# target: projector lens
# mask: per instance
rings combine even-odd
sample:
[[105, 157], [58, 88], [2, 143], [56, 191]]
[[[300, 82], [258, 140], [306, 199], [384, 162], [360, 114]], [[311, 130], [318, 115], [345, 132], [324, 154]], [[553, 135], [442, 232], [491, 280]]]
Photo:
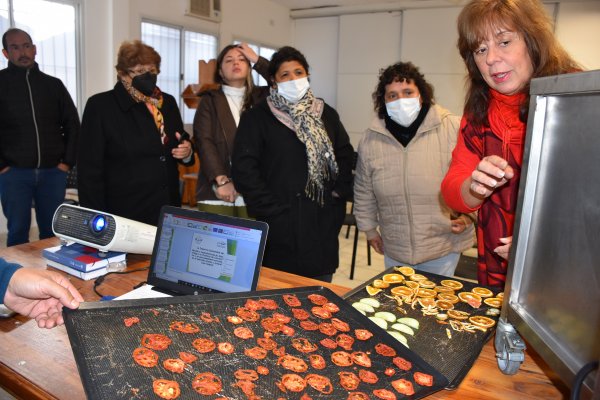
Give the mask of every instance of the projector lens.
[[100, 233], [105, 229], [106, 225], [106, 218], [102, 215], [96, 215], [93, 219], [91, 224], [91, 228], [94, 233]]

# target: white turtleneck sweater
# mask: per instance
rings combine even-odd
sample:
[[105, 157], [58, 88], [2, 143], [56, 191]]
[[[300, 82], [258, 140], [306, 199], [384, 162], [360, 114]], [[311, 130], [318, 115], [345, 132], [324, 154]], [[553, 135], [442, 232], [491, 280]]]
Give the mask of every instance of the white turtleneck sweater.
[[239, 124], [240, 116], [243, 104], [246, 88], [245, 86], [241, 88], [231, 87], [233, 86], [222, 85], [222, 90], [226, 97], [232, 114], [234, 119], [237, 127]]

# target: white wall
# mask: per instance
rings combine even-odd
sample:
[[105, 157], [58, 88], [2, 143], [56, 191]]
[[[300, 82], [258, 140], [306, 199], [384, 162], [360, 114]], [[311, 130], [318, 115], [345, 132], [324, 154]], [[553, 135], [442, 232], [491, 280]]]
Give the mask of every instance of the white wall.
[[565, 48], [576, 60], [582, 64], [584, 68], [589, 70], [600, 69], [600, 46], [597, 41], [600, 37], [600, 1], [589, 1], [587, 2], [563, 2], [559, 4], [556, 25], [556, 36]]

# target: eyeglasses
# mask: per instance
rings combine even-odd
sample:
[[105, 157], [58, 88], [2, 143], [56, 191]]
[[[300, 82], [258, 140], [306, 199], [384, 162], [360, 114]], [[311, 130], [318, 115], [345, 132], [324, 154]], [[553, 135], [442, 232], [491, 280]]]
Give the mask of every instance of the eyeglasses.
[[156, 68], [154, 67], [150, 67], [152, 68], [145, 68], [133, 69], [129, 69], [128, 72], [134, 76], [138, 76], [146, 73], [149, 72], [156, 75], [158, 72]]

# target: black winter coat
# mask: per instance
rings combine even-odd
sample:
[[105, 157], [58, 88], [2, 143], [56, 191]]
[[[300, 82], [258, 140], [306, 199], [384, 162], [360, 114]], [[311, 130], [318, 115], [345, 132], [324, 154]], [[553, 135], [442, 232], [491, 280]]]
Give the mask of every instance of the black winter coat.
[[0, 171], [7, 166], [27, 168], [55, 168], [60, 162], [73, 166], [76, 160], [77, 143], [80, 127], [78, 112], [66, 88], [60, 79], [48, 75], [40, 71], [37, 62], [29, 69], [20, 68], [9, 62], [7, 68], [0, 71]]
[[[172, 157], [171, 150], [179, 145], [174, 132], [179, 132], [184, 138], [190, 138], [184, 129], [179, 109], [175, 100], [171, 95], [163, 93], [163, 104], [161, 109], [169, 142], [164, 146], [161, 142], [159, 133], [152, 116], [145, 104], [136, 102], [129, 94], [121, 83], [117, 82], [113, 90], [94, 95], [87, 101], [82, 120], [82, 132], [79, 144], [78, 163], [78, 188], [80, 202], [82, 206], [106, 212], [156, 226], [162, 205], [181, 206], [179, 184], [178, 161]], [[187, 165], [195, 163], [193, 158]]]
[[[345, 214], [346, 201], [352, 190], [352, 169], [353, 147], [336, 111], [326, 104], [321, 118], [333, 145], [339, 169], [338, 178], [326, 187], [323, 207], [305, 195], [305, 188], [308, 176], [306, 149], [303, 143], [298, 140], [295, 133], [276, 119], [265, 100], [243, 114], [240, 121], [235, 141], [232, 162], [232, 170], [235, 187], [243, 196], [250, 214], [270, 225], [263, 262], [265, 266], [304, 276], [311, 277], [334, 273], [339, 263], [339, 251], [338, 236]], [[334, 190], [340, 197], [335, 199], [332, 194]]]

